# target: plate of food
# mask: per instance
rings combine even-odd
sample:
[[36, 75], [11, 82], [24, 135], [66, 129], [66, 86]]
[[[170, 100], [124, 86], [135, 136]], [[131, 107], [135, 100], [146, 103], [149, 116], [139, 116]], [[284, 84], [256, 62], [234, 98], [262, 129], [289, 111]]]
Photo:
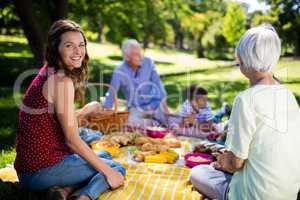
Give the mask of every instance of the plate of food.
[[148, 136], [155, 138], [164, 138], [166, 135], [170, 133], [168, 129], [162, 127], [156, 126], [150, 127], [150, 126], [146, 128], [146, 132]]
[[137, 146], [141, 146], [147, 143], [149, 143], [155, 145], [164, 145], [169, 147], [170, 148], [180, 148], [182, 146], [181, 141], [174, 137], [166, 137], [162, 139], [163, 138], [154, 138], [146, 136], [141, 136], [143, 137], [139, 137], [134, 140], [133, 144]]
[[200, 153], [189, 153], [184, 156], [186, 165], [187, 166], [191, 168], [201, 164], [211, 164], [209, 163], [213, 162], [213, 156], [209, 155], [210, 154]]
[[141, 150], [137, 150], [133, 152], [133, 160], [137, 162], [154, 163], [162, 163], [173, 164], [178, 160], [179, 156], [176, 152], [170, 149], [162, 149], [161, 151], [149, 150], [145, 151]]
[[91, 143], [91, 146], [93, 150], [103, 150], [107, 151], [113, 156], [115, 156], [117, 153], [119, 149], [120, 145], [116, 143], [113, 143], [109, 141], [103, 140], [97, 140], [99, 141], [95, 141]]
[[224, 150], [225, 150], [225, 146], [223, 145], [213, 143], [210, 143], [206, 144], [199, 144], [194, 146], [193, 148], [193, 152], [196, 153], [205, 153], [209, 154], [221, 152]]

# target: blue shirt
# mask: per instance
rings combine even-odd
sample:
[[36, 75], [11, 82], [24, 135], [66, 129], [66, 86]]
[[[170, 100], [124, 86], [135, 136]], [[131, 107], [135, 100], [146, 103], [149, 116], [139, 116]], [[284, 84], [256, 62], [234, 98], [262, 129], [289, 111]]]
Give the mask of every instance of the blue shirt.
[[211, 120], [213, 117], [212, 110], [208, 102], [206, 105], [206, 106], [197, 110], [194, 109], [190, 101], [188, 100], [187, 100], [182, 104], [180, 114], [185, 117], [189, 116], [191, 114], [195, 113], [196, 115], [196, 117], [199, 122], [205, 122]]
[[[123, 92], [126, 99], [128, 108], [134, 107], [138, 107], [146, 110], [151, 109], [156, 109], [159, 105], [162, 99], [167, 96], [166, 91], [155, 68], [154, 62], [149, 58], [144, 57], [138, 71], [134, 71], [130, 65], [124, 60], [114, 71], [112, 77], [111, 84], [117, 92], [121, 88], [122, 92]], [[112, 92], [110, 89], [106, 94], [106, 99], [104, 105], [105, 108], [111, 108], [113, 105], [113, 97]]]

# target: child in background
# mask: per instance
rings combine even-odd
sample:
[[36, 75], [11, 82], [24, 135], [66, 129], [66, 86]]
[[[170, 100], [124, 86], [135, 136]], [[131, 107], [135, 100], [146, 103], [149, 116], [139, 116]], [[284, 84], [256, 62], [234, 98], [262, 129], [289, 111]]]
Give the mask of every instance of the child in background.
[[204, 88], [194, 84], [187, 88], [185, 92], [187, 97], [186, 101], [182, 104], [180, 114], [176, 117], [180, 120], [171, 120], [171, 127], [175, 130], [178, 135], [206, 138], [210, 133], [219, 133], [220, 129], [217, 126], [225, 115], [230, 115], [230, 109], [228, 105], [224, 104], [218, 113], [214, 115], [208, 101], [207, 94], [208, 96], [208, 91]]

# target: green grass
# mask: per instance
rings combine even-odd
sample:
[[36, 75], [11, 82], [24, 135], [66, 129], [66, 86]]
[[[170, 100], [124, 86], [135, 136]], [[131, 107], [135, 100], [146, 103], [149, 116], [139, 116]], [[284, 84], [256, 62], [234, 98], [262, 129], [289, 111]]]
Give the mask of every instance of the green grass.
[[0, 161], [0, 167], [3, 167], [7, 165], [7, 164], [11, 164], [14, 160], [16, 156], [15, 148], [13, 146], [11, 149], [7, 150], [1, 150], [0, 157], [1, 158]]
[[[228, 61], [213, 61], [206, 59], [199, 59], [194, 54], [175, 50], [162, 49], [148, 49], [144, 51], [144, 55], [152, 58], [155, 62], [158, 70], [169, 94], [168, 103], [173, 110], [177, 110], [183, 99], [181, 94], [183, 89], [191, 83], [197, 83], [207, 88], [209, 92], [209, 99], [212, 105], [213, 109], [217, 109], [223, 100], [232, 103], [235, 96], [240, 92], [248, 87], [248, 82], [241, 74], [238, 69], [232, 66], [232, 62]], [[18, 110], [13, 97], [13, 85], [18, 75], [28, 69], [38, 68], [41, 66], [35, 66], [33, 58], [25, 38], [10, 36], [4, 36], [0, 35], [0, 72], [1, 76], [0, 83], [0, 168], [8, 164], [13, 163], [15, 156], [15, 134]], [[121, 56], [121, 52], [118, 46], [109, 44], [104, 44], [88, 43], [88, 50], [90, 57], [90, 81], [95, 82], [101, 81], [108, 82], [110, 81], [111, 74], [116, 65], [120, 64]], [[300, 102], [300, 60], [289, 58], [283, 58], [274, 72], [284, 83], [288, 87], [295, 93], [298, 102]], [[33, 77], [28, 77], [22, 86], [24, 90]]]

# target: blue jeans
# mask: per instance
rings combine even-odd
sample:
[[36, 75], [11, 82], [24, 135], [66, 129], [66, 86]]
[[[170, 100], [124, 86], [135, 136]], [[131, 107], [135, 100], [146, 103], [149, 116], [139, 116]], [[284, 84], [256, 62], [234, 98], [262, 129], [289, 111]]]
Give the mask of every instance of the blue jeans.
[[[39, 191], [47, 189], [53, 186], [60, 186], [60, 187], [85, 185], [81, 190], [79, 195], [85, 195], [89, 196], [93, 200], [98, 198], [103, 192], [109, 189], [109, 185], [104, 175], [96, 170], [86, 161], [77, 154], [71, 154], [55, 165], [47, 168], [42, 169], [39, 171], [31, 173], [19, 174], [20, 183], [32, 191]], [[126, 172], [124, 167], [116, 161], [113, 161], [111, 155], [106, 151], [97, 151], [96, 153], [103, 161], [114, 169], [120, 172], [124, 177]]]

